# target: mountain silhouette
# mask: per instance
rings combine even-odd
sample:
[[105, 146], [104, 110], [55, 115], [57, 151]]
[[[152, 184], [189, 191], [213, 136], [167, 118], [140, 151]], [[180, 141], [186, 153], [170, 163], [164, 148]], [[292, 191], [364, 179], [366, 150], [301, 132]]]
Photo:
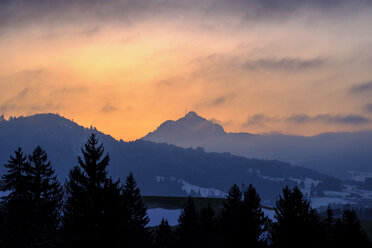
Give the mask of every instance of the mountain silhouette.
[[346, 179], [350, 176], [349, 171], [372, 172], [371, 162], [372, 160], [372, 131], [363, 131], [351, 133], [343, 132], [329, 133], [325, 133], [310, 137], [279, 134], [266, 134], [258, 135], [247, 133], [228, 133], [224, 131], [223, 127], [204, 118], [199, 116], [194, 112], [189, 112], [187, 115], [175, 121], [167, 121], [160, 125], [155, 131], [148, 134], [142, 139], [155, 142], [172, 144], [183, 147], [203, 147], [206, 151], [213, 152], [229, 152], [233, 154], [251, 158], [268, 159], [275, 159], [288, 162], [292, 164], [309, 168], [328, 174], [337, 176]]
[[[301, 179], [306, 178], [316, 181], [325, 179], [330, 177], [312, 170], [293, 166], [287, 163], [276, 161], [252, 159], [236, 156], [226, 153], [208, 153], [201, 148], [187, 149], [167, 144], [159, 144], [144, 140], [129, 142], [120, 141], [93, 128], [86, 128], [74, 122], [56, 114], [39, 114], [31, 116], [6, 119], [0, 120], [0, 165], [4, 165], [17, 147], [21, 146], [26, 153], [30, 153], [38, 145], [45, 149], [60, 181], [64, 182], [70, 169], [77, 164], [77, 156], [81, 154], [81, 149], [91, 133], [95, 133], [104, 146], [110, 157], [109, 174], [114, 178], [125, 179], [129, 172], [133, 172], [144, 195], [168, 195], [181, 196], [192, 194], [206, 196], [216, 196], [223, 197], [228, 188], [234, 183], [247, 185], [251, 183], [256, 186], [266, 204], [274, 203], [277, 196], [285, 185], [296, 185]], [[202, 132], [205, 128], [209, 130], [209, 122], [193, 113], [189, 113], [182, 121]], [[211, 124], [213, 134], [223, 134], [223, 129], [215, 124]], [[0, 175], [5, 172], [4, 166], [0, 166]], [[169, 123], [162, 126], [166, 128], [174, 124]]]
[[159, 142], [174, 144], [178, 144], [182, 140], [182, 146], [194, 146], [199, 142], [201, 142], [211, 137], [225, 137], [227, 134], [221, 125], [211, 122], [191, 111], [183, 117], [176, 121], [169, 120], [161, 124], [155, 131], [150, 133], [142, 139], [144, 139]]

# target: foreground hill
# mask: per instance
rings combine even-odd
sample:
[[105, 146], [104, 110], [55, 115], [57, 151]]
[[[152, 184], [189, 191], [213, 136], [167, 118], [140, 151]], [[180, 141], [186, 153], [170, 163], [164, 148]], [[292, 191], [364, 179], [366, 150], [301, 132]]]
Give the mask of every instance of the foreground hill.
[[[228, 188], [234, 183], [247, 185], [251, 183], [255, 185], [266, 203], [272, 203], [285, 184], [296, 185], [302, 179], [313, 181], [324, 180], [327, 176], [305, 168], [291, 166], [290, 164], [277, 161], [250, 159], [232, 155], [228, 153], [208, 153], [201, 149], [187, 149], [165, 144], [157, 144], [149, 141], [141, 140], [130, 142], [119, 141], [92, 128], [88, 129], [78, 125], [72, 121], [55, 114], [39, 114], [31, 116], [14, 118], [0, 121], [0, 164], [4, 164], [19, 145], [29, 154], [35, 146], [40, 145], [46, 150], [60, 180], [64, 181], [69, 171], [77, 162], [77, 158], [82, 147], [91, 133], [95, 133], [105, 147], [111, 158], [109, 173], [115, 178], [124, 178], [128, 175], [129, 171], [133, 172], [144, 195], [167, 195], [182, 196], [189, 194], [208, 196], [223, 197]], [[0, 174], [4, 173], [5, 167], [0, 165]]]
[[372, 160], [372, 131], [367, 131], [351, 133], [326, 133], [310, 137], [277, 134], [257, 135], [246, 133], [228, 133], [224, 131], [223, 127], [204, 118], [199, 116], [194, 112], [189, 112], [187, 115], [175, 121], [167, 121], [160, 125], [155, 131], [148, 134], [142, 139], [156, 142], [172, 144], [183, 147], [204, 147], [206, 151], [217, 152], [230, 152], [237, 155], [265, 159], [275, 159], [288, 162], [292, 164], [309, 168], [345, 179], [350, 177], [350, 171], [368, 172], [372, 172], [371, 162]]

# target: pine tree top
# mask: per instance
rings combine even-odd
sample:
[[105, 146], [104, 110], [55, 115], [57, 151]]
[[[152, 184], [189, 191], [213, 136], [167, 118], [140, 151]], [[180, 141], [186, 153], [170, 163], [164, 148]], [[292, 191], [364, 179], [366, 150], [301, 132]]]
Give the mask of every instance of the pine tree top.
[[9, 162], [3, 166], [8, 169], [7, 173], [2, 176], [5, 184], [4, 189], [12, 191], [5, 199], [7, 200], [12, 199], [29, 197], [28, 188], [30, 185], [30, 175], [31, 168], [26, 156], [23, 152], [21, 147], [18, 147], [14, 154], [10, 156]]

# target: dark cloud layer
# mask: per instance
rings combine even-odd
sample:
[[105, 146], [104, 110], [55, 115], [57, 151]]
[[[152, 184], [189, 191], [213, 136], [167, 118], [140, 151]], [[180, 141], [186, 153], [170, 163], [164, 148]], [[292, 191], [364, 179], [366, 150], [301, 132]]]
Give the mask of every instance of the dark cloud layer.
[[368, 82], [355, 85], [350, 88], [349, 92], [354, 94], [357, 93], [372, 92], [372, 81], [370, 81]]
[[243, 122], [243, 127], [253, 127], [251, 126], [258, 127], [264, 127], [266, 123], [274, 121], [277, 121], [278, 119], [271, 117], [264, 115], [266, 114], [261, 113], [251, 116], [250, 115], [244, 123]]
[[372, 7], [372, 2], [367, 0], [306, 0], [302, 1], [294, 0], [285, 0], [281, 1], [271, 0], [207, 0], [203, 1], [193, 0], [185, 0], [181, 1], [173, 0], [112, 0], [108, 1], [94, 0], [10, 0], [2, 0], [0, 3], [0, 17], [1, 29], [15, 25], [25, 25], [40, 22], [50, 25], [62, 22], [91, 21], [97, 22], [108, 21], [124, 23], [129, 25], [134, 22], [143, 20], [148, 18], [169, 17], [185, 18], [195, 14], [201, 17], [218, 17], [222, 14], [231, 16], [240, 15], [243, 19], [248, 21], [273, 20], [290, 17], [297, 13], [299, 9], [313, 10], [323, 12], [328, 15], [334, 12], [348, 8], [349, 12]]
[[[260, 113], [261, 114], [256, 114], [248, 117], [246, 121], [243, 124], [244, 127], [265, 127], [267, 123], [276, 122], [284, 122], [298, 124], [312, 124], [310, 123], [320, 122], [328, 124], [353, 125], [362, 125], [372, 123], [371, 119], [361, 115], [355, 114], [351, 114], [345, 115], [339, 114], [335, 115], [329, 114], [321, 114], [312, 116], [305, 114], [295, 114], [290, 116], [286, 118], [277, 118], [268, 116], [264, 114]], [[372, 105], [371, 108], [372, 111]]]
[[366, 104], [364, 108], [368, 113], [372, 113], [372, 103], [367, 103], [369, 104]]
[[279, 58], [281, 59], [273, 58], [267, 58], [256, 60], [248, 61], [243, 65], [245, 69], [252, 70], [288, 70], [286, 71], [295, 70], [303, 70], [312, 68], [320, 66], [324, 64], [326, 59], [318, 58], [304, 60], [299, 58], [292, 58], [286, 57], [288, 58]]
[[330, 124], [341, 124], [358, 125], [367, 124], [371, 122], [372, 121], [368, 118], [360, 115], [355, 114], [343, 115], [340, 114], [336, 115], [327, 114], [323, 114], [312, 116], [305, 114], [296, 114], [287, 118], [286, 121], [289, 122], [301, 124], [301, 123], [318, 122], [322, 122]]

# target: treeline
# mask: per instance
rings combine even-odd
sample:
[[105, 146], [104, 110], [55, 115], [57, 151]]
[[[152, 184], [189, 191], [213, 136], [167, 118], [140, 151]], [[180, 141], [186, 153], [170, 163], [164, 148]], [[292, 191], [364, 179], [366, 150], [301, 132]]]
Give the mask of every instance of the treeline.
[[276, 221], [273, 222], [266, 217], [261, 207], [261, 199], [253, 185], [243, 190], [234, 184], [229, 191], [221, 212], [216, 213], [210, 205], [198, 211], [194, 204], [193, 200], [190, 196], [181, 212], [177, 228], [170, 227], [167, 221], [163, 219], [160, 225], [155, 230], [147, 227], [149, 221], [146, 208], [141, 199], [140, 191], [132, 174], [128, 176], [124, 184], [109, 177], [107, 171], [110, 158], [104, 151], [103, 145], [92, 134], [82, 151], [82, 157], [78, 157], [78, 165], [71, 170], [64, 186], [60, 185], [44, 150], [38, 147], [28, 156], [23, 153], [21, 148], [17, 149], [6, 164], [7, 172], [3, 177], [4, 189], [10, 193], [2, 198], [0, 209], [0, 247], [126, 247], [151, 248], [216, 247], [220, 248], [235, 247], [287, 247], [370, 247], [371, 245], [356, 216], [354, 211], [344, 211], [342, 218], [335, 219], [329, 208], [326, 218], [321, 218], [305, 198], [297, 187], [292, 188], [286, 187], [276, 203], [275, 212]]

